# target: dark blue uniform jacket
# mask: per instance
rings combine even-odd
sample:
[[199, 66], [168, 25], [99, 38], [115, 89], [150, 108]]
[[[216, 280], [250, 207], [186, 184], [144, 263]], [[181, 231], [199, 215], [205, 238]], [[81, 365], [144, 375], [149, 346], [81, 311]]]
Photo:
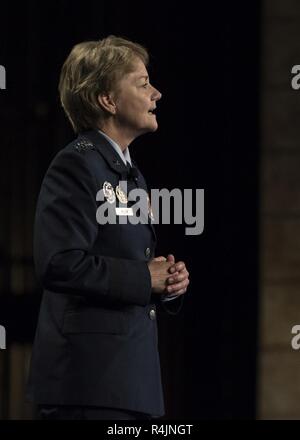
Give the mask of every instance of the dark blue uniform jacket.
[[34, 256], [37, 276], [44, 289], [32, 356], [28, 387], [28, 398], [40, 404], [92, 405], [133, 410], [159, 416], [164, 415], [164, 409], [158, 349], [155, 295], [151, 295], [151, 279], [147, 264], [154, 255], [156, 239], [153, 224], [112, 224], [100, 225], [95, 218], [99, 204], [96, 200], [96, 194], [106, 181], [116, 188], [120, 180], [128, 180], [128, 190], [138, 187], [147, 189], [145, 181], [139, 170], [136, 179], [128, 179], [128, 170], [109, 142], [97, 130], [84, 133], [58, 153], [52, 162], [44, 178], [38, 200], [35, 223], [34, 240]]

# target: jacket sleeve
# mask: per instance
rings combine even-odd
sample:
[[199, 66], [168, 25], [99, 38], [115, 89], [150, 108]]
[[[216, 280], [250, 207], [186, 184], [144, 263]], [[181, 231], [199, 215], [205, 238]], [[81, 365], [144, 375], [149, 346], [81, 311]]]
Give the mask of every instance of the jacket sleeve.
[[115, 258], [91, 254], [91, 250], [99, 232], [99, 225], [96, 220], [97, 205], [96, 201], [97, 183], [89, 169], [85, 155], [76, 151], [69, 151], [63, 150], [56, 157], [50, 166], [44, 178], [38, 200], [35, 220], [34, 235], [34, 258], [37, 276], [44, 288], [53, 292], [87, 296], [97, 299], [103, 298], [114, 301], [130, 304], [146, 305], [150, 302], [151, 294], [151, 276], [146, 262], [142, 261]]
[[[178, 297], [174, 298], [174, 300], [170, 301], [163, 301], [162, 299], [161, 303], [162, 307], [167, 314], [171, 315], [175, 315], [179, 314], [183, 306], [184, 296], [186, 295], [180, 295], [178, 299]], [[174, 308], [174, 304], [175, 302], [176, 306]]]

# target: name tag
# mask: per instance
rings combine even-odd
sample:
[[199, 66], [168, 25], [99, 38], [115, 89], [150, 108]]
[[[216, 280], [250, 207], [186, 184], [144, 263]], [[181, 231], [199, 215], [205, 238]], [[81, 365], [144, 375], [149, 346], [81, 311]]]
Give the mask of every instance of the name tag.
[[131, 208], [120, 207], [116, 207], [115, 209], [116, 211], [116, 215], [121, 216], [133, 216], [133, 209]]

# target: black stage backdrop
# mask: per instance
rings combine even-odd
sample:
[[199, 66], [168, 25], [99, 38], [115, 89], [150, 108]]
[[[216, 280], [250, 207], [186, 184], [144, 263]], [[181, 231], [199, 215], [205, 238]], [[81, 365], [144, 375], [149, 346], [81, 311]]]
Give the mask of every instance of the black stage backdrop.
[[[127, 37], [146, 46], [152, 54], [150, 72], [152, 82], [162, 93], [163, 97], [158, 106], [159, 131], [137, 139], [131, 146], [131, 150], [147, 180], [149, 188], [205, 188], [205, 231], [199, 236], [185, 236], [184, 225], [158, 225], [158, 255], [170, 253], [185, 261], [190, 272], [191, 284], [180, 315], [170, 316], [163, 310], [159, 313], [160, 349], [167, 413], [166, 418], [191, 419], [224, 419], [255, 418], [255, 408], [258, 277], [258, 247], [259, 95], [259, 33], [260, 13], [257, 0], [238, 5], [228, 2], [133, 2], [108, 2], [101, 1], [3, 2], [1, 8], [0, 64], [6, 67], [6, 90], [0, 90], [1, 158], [1, 232], [0, 253], [1, 265], [0, 324], [7, 326], [7, 347], [14, 342], [30, 343], [34, 336], [41, 291], [34, 278], [30, 288], [23, 288], [22, 295], [14, 293], [12, 269], [16, 264], [32, 275], [32, 233], [34, 209], [42, 178], [54, 154], [73, 138], [73, 134], [59, 104], [57, 85], [61, 65], [74, 44], [84, 40], [99, 39], [111, 34]], [[0, 359], [5, 377], [0, 394], [2, 418], [9, 417], [10, 398], [9, 383], [12, 365], [8, 355], [2, 349]], [[24, 244], [23, 251], [15, 252], [16, 238]]]

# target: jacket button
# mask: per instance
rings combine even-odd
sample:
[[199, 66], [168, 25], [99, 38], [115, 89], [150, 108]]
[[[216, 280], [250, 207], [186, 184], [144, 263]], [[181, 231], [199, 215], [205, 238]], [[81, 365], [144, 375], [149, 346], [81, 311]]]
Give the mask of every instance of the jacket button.
[[151, 253], [151, 251], [149, 247], [148, 246], [145, 250], [145, 255], [148, 259], [150, 257]]
[[155, 320], [156, 318], [156, 313], [155, 309], [151, 309], [149, 312], [149, 316], [151, 320]]

